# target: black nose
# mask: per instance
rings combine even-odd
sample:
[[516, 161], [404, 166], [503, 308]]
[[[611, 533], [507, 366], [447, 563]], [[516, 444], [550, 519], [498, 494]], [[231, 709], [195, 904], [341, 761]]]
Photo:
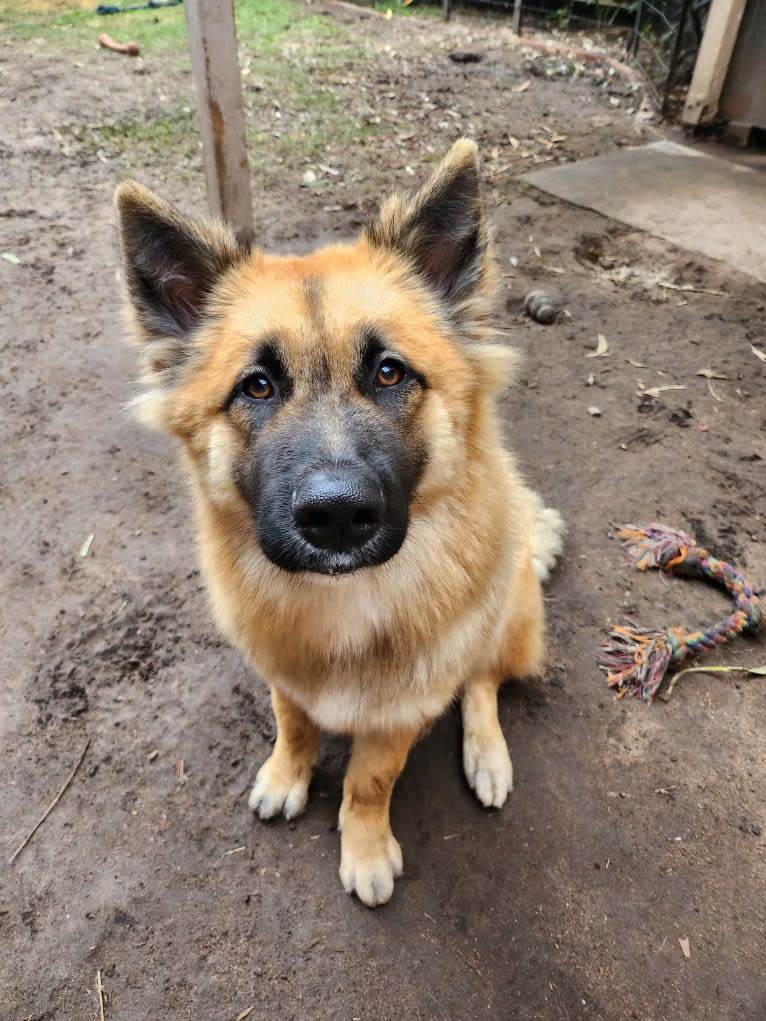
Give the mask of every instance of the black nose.
[[300, 534], [316, 548], [341, 552], [349, 552], [361, 546], [376, 534], [383, 520], [384, 500], [381, 488], [374, 479], [356, 469], [340, 468], [315, 472], [302, 481], [293, 493], [292, 502], [293, 518]]

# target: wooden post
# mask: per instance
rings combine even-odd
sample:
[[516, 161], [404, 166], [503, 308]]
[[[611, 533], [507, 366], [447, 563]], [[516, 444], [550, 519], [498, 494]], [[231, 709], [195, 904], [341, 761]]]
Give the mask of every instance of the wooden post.
[[519, 35], [521, 28], [522, 4], [522, 0], [514, 0], [514, 5], [512, 19], [512, 30], [514, 34]]
[[250, 181], [245, 137], [243, 103], [236, 40], [233, 0], [185, 0], [184, 7], [187, 24], [191, 61], [195, 84], [196, 102], [206, 177], [209, 209], [211, 213], [228, 221], [243, 240], [252, 241], [254, 235]]
[[746, 0], [713, 0], [708, 14], [704, 32], [682, 116], [683, 124], [694, 125], [712, 121], [717, 111], [719, 100], [731, 59], [745, 7]]

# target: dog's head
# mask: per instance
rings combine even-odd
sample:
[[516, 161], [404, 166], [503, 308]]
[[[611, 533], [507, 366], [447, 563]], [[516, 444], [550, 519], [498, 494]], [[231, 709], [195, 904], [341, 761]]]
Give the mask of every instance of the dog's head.
[[418, 503], [459, 482], [457, 476], [469, 470], [471, 435], [511, 365], [511, 351], [489, 341], [494, 275], [480, 195], [476, 147], [466, 139], [457, 143], [415, 196], [391, 198], [354, 245], [327, 247], [304, 257], [272, 257], [241, 245], [224, 224], [190, 220], [134, 182], [122, 185], [117, 193], [123, 256], [134, 335], [143, 348], [144, 393], [137, 402], [145, 419], [182, 438], [200, 494], [221, 510], [244, 511], [260, 547], [270, 561], [286, 571], [340, 574], [387, 561], [399, 551]]

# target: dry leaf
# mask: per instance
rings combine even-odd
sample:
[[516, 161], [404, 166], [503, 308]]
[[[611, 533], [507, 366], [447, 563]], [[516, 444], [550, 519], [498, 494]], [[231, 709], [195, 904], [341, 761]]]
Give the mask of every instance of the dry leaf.
[[515, 150], [519, 148], [520, 144], [519, 140], [510, 134], [508, 137], [508, 141], [513, 149]]
[[721, 380], [727, 380], [730, 378], [724, 374], [717, 373], [713, 370], [707, 369], [701, 369], [695, 375], [706, 378], [709, 392], [713, 399], [720, 403], [724, 403], [724, 399], [716, 392], [712, 384], [712, 379]]
[[522, 83], [518, 86], [514, 87], [511, 91], [518, 93], [522, 93], [526, 91], [530, 87], [531, 83], [531, 79], [527, 79], [526, 81]]
[[597, 346], [595, 350], [586, 354], [586, 357], [592, 358], [595, 357], [605, 357], [610, 356], [608, 341], [604, 335], [599, 333], [598, 338]]
[[753, 354], [762, 362], [766, 362], [766, 352], [751, 344], [750, 346]]
[[668, 385], [666, 386], [660, 386], [641, 390], [643, 395], [658, 398], [663, 391], [686, 390], [688, 387], [681, 385]]
[[684, 958], [688, 960], [691, 956], [690, 941], [688, 938], [679, 938], [678, 942], [681, 948]]
[[87, 557], [90, 551], [91, 546], [94, 539], [94, 535], [90, 534], [86, 539], [79, 551], [79, 557], [83, 558]]

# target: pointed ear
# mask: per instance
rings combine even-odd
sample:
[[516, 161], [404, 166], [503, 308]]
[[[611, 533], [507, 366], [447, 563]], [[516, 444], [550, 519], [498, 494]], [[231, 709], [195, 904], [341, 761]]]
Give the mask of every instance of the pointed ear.
[[168, 351], [175, 347], [179, 356], [183, 345], [168, 343], [172, 337], [180, 342], [200, 323], [210, 293], [221, 276], [230, 268], [246, 258], [249, 251], [224, 224], [214, 221], [193, 221], [137, 183], [130, 181], [118, 186], [115, 197], [118, 213], [124, 275], [140, 341], [144, 343], [163, 341]]
[[473, 141], [461, 139], [455, 143], [423, 187], [411, 197], [394, 196], [385, 203], [377, 221], [367, 228], [366, 238], [373, 247], [393, 250], [408, 259], [414, 269], [443, 301], [456, 306], [475, 293], [491, 291], [493, 266], [489, 255], [487, 230], [480, 190], [477, 148]]

